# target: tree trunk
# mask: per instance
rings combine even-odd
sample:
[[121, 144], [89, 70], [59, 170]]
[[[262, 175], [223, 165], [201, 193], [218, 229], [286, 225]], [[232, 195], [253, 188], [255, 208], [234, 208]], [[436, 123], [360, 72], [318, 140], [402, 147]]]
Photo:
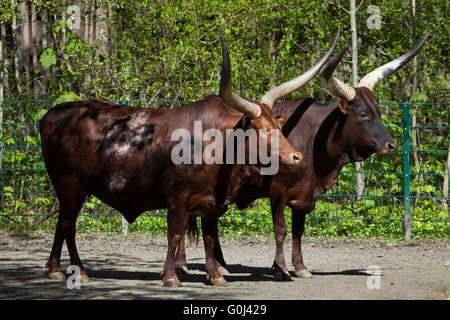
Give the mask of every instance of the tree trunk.
[[[88, 45], [91, 46], [93, 37], [92, 34], [92, 11], [91, 2], [86, 0], [85, 5], [85, 40]], [[91, 72], [89, 69], [89, 71], [85, 73], [84, 77], [86, 86], [88, 87], [90, 86], [91, 78]]]
[[115, 46], [115, 29], [112, 29], [117, 25], [112, 23], [116, 17], [114, 15], [113, 7], [111, 1], [107, 1], [107, 10], [108, 14], [107, 17], [108, 21], [107, 25], [108, 39], [108, 52], [107, 67], [106, 65], [107, 70], [106, 73], [109, 79], [111, 79], [111, 85], [113, 88], [117, 87], [117, 69], [116, 64], [114, 64], [112, 59]]
[[[3, 87], [5, 76], [4, 59], [3, 49], [4, 45], [3, 45], [5, 37], [4, 36], [4, 26], [5, 25], [1, 24], [0, 41], [0, 132], [2, 132], [2, 138], [3, 136], [3, 130], [2, 126], [3, 120], [3, 109], [4, 107], [3, 103], [4, 97], [4, 85]], [[3, 159], [3, 148], [0, 148], [0, 169], [2, 169]], [[5, 143], [2, 140], [1, 144]]]
[[[47, 28], [50, 28], [47, 13], [45, 11], [41, 13], [42, 33], [42, 40], [41, 45], [42, 43], [41, 51], [48, 47], [49, 46], [49, 42]], [[40, 71], [43, 76], [45, 74], [44, 80], [42, 82], [40, 96], [45, 100], [49, 99], [46, 96], [47, 89], [50, 85], [51, 74], [51, 70], [54, 68], [52, 67], [48, 68], [44, 68]]]
[[[358, 75], [358, 41], [357, 36], [356, 17], [355, 0], [350, 0], [350, 16], [352, 39], [352, 83], [353, 87], [357, 87], [359, 82]], [[356, 192], [358, 196], [362, 196], [364, 192], [364, 178], [361, 173], [357, 173], [356, 178]], [[362, 166], [360, 162], [355, 162], [355, 167], [358, 172]]]
[[22, 65], [25, 71], [25, 87], [28, 98], [31, 96], [30, 83], [31, 85], [31, 73], [30, 54], [30, 50], [32, 46], [32, 36], [30, 16], [30, 9], [27, 2], [21, 2], [19, 5], [19, 9], [21, 16], [22, 28], [22, 47], [18, 48], [19, 52], [22, 51], [21, 59], [19, 59], [19, 65]]
[[9, 73], [8, 68], [6, 62], [8, 59], [8, 44], [5, 24], [1, 24], [0, 27], [0, 31], [1, 35], [0, 36], [2, 43], [2, 47], [0, 50], [0, 54], [2, 57], [0, 60], [1, 68], [0, 72], [1, 76], [0, 78], [1, 84], [0, 84], [2, 92], [2, 97], [0, 100], [5, 100], [5, 92], [7, 93], [9, 89]]
[[[416, 43], [416, 25], [415, 21], [416, 9], [416, 1], [412, 0], [411, 15], [412, 23], [412, 47], [415, 47]], [[413, 82], [411, 92], [412, 95], [417, 89], [417, 57], [414, 57], [412, 63], [413, 61]]]
[[[66, 0], [63, 1], [64, 4], [62, 16], [62, 20], [67, 21], [68, 18], [67, 13], [67, 8], [68, 4]], [[66, 55], [63, 51], [62, 55], [64, 62], [67, 66], [68, 69], [72, 70], [72, 65], [71, 67], [70, 59], [67, 54]], [[63, 45], [67, 43], [67, 39], [68, 39], [67, 35], [67, 31], [68, 27], [66, 25], [64, 28], [63, 34], [63, 38], [61, 46], [61, 49]]]
[[39, 26], [38, 26], [36, 10], [35, 5], [31, 5], [31, 16], [32, 44], [32, 52], [33, 74], [34, 77], [33, 82], [33, 95], [35, 100], [39, 99], [39, 75], [38, 70], [39, 72], [38, 49], [38, 42]]
[[444, 198], [443, 201], [442, 207], [444, 211], [448, 211], [449, 199], [449, 193], [450, 165], [450, 142], [449, 144], [449, 150], [447, 158], [447, 162], [444, 177], [443, 188], [442, 193]]
[[[3, 35], [4, 26], [5, 25], [1, 24], [0, 37], [0, 103], [3, 101], [4, 97], [3, 93], [4, 87], [3, 89], [4, 77], [5, 77], [4, 72], [4, 59], [3, 50], [4, 44], [3, 46], [4, 33]], [[0, 123], [3, 123], [3, 118], [2, 111], [3, 109], [1, 104], [0, 107]], [[0, 153], [1, 155], [2, 148], [0, 148]]]
[[[17, 90], [17, 95], [18, 97], [22, 97], [21, 77], [20, 76], [21, 72], [20, 71], [20, 64], [19, 64], [21, 52], [20, 50], [21, 44], [21, 36], [19, 32], [19, 27], [17, 23], [17, 18], [15, 14], [14, 14], [12, 18], [13, 45], [14, 57], [14, 73], [16, 82]], [[11, 5], [14, 9], [16, 7], [16, 3], [15, 0], [11, 0]]]

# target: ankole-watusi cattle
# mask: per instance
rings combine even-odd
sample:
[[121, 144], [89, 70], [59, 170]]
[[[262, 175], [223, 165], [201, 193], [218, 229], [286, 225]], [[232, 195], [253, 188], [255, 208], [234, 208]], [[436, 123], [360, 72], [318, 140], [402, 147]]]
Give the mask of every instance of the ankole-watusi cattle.
[[[154, 209], [167, 208], [167, 231], [168, 247], [166, 260], [161, 275], [165, 286], [181, 286], [175, 271], [177, 246], [184, 235], [185, 213], [201, 216], [204, 220], [203, 235], [205, 247], [207, 279], [213, 284], [222, 285], [226, 283], [218, 269], [214, 249], [217, 233], [217, 218], [226, 211], [226, 196], [231, 174], [243, 165], [213, 163], [209, 164], [173, 163], [171, 151], [177, 142], [172, 141], [171, 135], [177, 128], [193, 133], [195, 121], [201, 121], [203, 130], [216, 129], [224, 134], [227, 129], [253, 129], [258, 133], [258, 147], [264, 145], [271, 151], [271, 141], [268, 137], [268, 130], [281, 131], [283, 117], [273, 114], [272, 107], [276, 100], [306, 85], [329, 59], [337, 42], [337, 34], [333, 45], [324, 58], [308, 72], [269, 91], [260, 102], [251, 102], [231, 92], [231, 70], [227, 47], [222, 36], [222, 78], [227, 79], [220, 88], [220, 96], [211, 95], [202, 100], [171, 109], [150, 109], [119, 105], [93, 100], [60, 104], [51, 109], [40, 122], [41, 142], [44, 162], [58, 198], [60, 207], [53, 245], [47, 265], [50, 279], [64, 279], [60, 264], [61, 249], [65, 239], [69, 252], [71, 265], [79, 265], [82, 281], [88, 281], [87, 274], [78, 255], [75, 242], [76, 220], [86, 196], [93, 195], [119, 211], [129, 222], [133, 222], [142, 212]], [[281, 166], [298, 166], [303, 156], [279, 133], [278, 152]], [[253, 165], [252, 169], [258, 171], [258, 165]], [[182, 249], [177, 256], [183, 256]], [[267, 135], [259, 135], [263, 130]]]
[[[426, 41], [427, 35], [417, 46], [400, 57], [372, 71], [362, 78], [356, 88], [351, 87], [331, 75], [342, 58], [346, 48], [342, 49], [339, 54], [325, 65], [320, 72], [319, 77], [321, 84], [339, 98], [335, 104], [322, 104], [308, 98], [280, 101], [274, 104], [274, 112], [279, 113], [287, 119], [282, 128], [282, 132], [291, 144], [305, 156], [299, 166], [290, 168], [282, 167], [276, 175], [263, 177], [252, 174], [234, 176], [234, 190], [230, 202], [235, 203], [239, 209], [243, 209], [260, 197], [269, 197], [271, 208], [276, 248], [276, 252], [272, 268], [277, 278], [285, 280], [290, 279], [283, 252], [283, 246], [287, 230], [284, 212], [286, 205], [292, 209], [292, 262], [296, 277], [313, 277], [304, 264], [301, 249], [301, 239], [303, 235], [306, 215], [314, 209], [317, 198], [332, 187], [342, 168], [348, 163], [365, 160], [374, 154], [389, 155], [397, 151], [397, 145], [382, 122], [380, 110], [372, 93], [373, 88], [379, 81], [400, 69], [416, 56]], [[188, 232], [192, 238], [197, 231], [196, 217], [188, 217]], [[223, 257], [218, 263], [225, 267], [225, 263], [220, 247], [220, 243], [216, 243], [216, 257]]]

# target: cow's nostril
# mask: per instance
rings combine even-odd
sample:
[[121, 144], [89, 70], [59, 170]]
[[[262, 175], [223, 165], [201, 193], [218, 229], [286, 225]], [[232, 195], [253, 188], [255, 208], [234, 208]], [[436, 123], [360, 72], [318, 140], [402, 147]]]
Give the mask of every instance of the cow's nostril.
[[298, 153], [293, 153], [291, 154], [292, 158], [294, 164], [298, 164], [302, 159], [303, 157], [301, 153], [297, 152]]
[[397, 150], [397, 144], [394, 142], [387, 142], [386, 145], [386, 149], [389, 150], [387, 151], [391, 153]]

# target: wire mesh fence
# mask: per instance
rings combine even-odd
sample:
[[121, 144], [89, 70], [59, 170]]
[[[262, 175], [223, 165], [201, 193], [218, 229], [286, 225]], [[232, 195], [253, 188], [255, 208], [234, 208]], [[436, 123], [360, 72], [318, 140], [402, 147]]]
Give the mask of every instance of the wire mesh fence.
[[[399, 146], [399, 151], [391, 157], [373, 156], [363, 163], [360, 170], [356, 170], [354, 164], [349, 164], [344, 167], [332, 189], [320, 197], [313, 212], [308, 215], [305, 233], [312, 235], [399, 238], [449, 237], [450, 145], [450, 114], [449, 105], [443, 103], [423, 104], [393, 103], [380, 103], [383, 121]], [[0, 122], [1, 130], [0, 153], [1, 197], [0, 230], [30, 233], [42, 230], [53, 231], [56, 227], [58, 202], [44, 165], [40, 148], [39, 131], [39, 119], [58, 101], [2, 101], [1, 105]], [[223, 234], [271, 234], [272, 222], [268, 199], [258, 199], [252, 207], [241, 211], [232, 206], [220, 220], [219, 230]], [[90, 197], [85, 202], [77, 222], [77, 230], [83, 232], [100, 232], [117, 233], [122, 232], [122, 219], [120, 214], [94, 197]], [[144, 232], [152, 235], [166, 233], [166, 210], [153, 210], [143, 214], [132, 224], [126, 227], [131, 232]], [[176, 107], [182, 101], [114, 101], [118, 103], [147, 107]], [[356, 175], [363, 177], [364, 194], [356, 194]], [[289, 230], [291, 223], [291, 212], [287, 208], [286, 215]]]

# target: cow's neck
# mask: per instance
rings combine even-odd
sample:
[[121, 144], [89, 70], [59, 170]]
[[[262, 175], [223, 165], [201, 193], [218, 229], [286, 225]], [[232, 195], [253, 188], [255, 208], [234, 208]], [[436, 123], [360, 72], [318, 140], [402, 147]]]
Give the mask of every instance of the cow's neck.
[[321, 124], [316, 133], [313, 144], [312, 163], [314, 167], [314, 171], [316, 178], [321, 182], [316, 186], [315, 194], [319, 195], [325, 192], [331, 188], [343, 167], [347, 164], [351, 162], [348, 152], [349, 148], [348, 143], [348, 138], [346, 135], [346, 116], [341, 113], [340, 109], [336, 107], [329, 113]]
[[[241, 183], [242, 169], [246, 172], [250, 168], [259, 171], [257, 168], [252, 165], [242, 164], [237, 164], [237, 149], [234, 150], [234, 160], [233, 164], [227, 164], [226, 161], [227, 158], [226, 139], [224, 139], [223, 146], [224, 146], [223, 155], [223, 164], [218, 166], [217, 182], [215, 190], [216, 198], [216, 202], [220, 211], [223, 213], [227, 210], [229, 204], [231, 204], [236, 193]], [[245, 131], [250, 128], [244, 128], [244, 123], [242, 115], [237, 118], [235, 113], [233, 119], [237, 120], [233, 128], [235, 130], [241, 129]], [[246, 143], [245, 157], [246, 161], [249, 159], [248, 154], [248, 146]]]

